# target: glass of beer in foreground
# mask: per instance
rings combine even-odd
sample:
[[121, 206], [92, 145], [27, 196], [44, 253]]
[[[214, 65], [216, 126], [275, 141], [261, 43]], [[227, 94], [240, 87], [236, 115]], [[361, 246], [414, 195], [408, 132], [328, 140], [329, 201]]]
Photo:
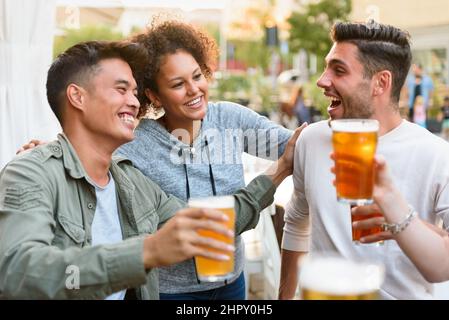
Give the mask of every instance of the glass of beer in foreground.
[[367, 119], [343, 119], [331, 121], [331, 127], [333, 131], [332, 139], [335, 157], [335, 169], [337, 198], [339, 202], [347, 203], [351, 205], [361, 205], [373, 203], [372, 197], [374, 182], [374, 157], [376, 150], [379, 125], [377, 120]]
[[305, 300], [374, 300], [379, 299], [379, 290], [384, 278], [384, 269], [382, 265], [374, 263], [356, 261], [334, 256], [316, 256], [314, 257], [308, 257], [303, 260], [300, 266], [299, 282], [301, 294], [301, 298]]
[[[226, 261], [222, 261], [196, 256], [195, 259], [196, 268], [198, 279], [205, 282], [212, 282], [223, 281], [232, 278], [234, 270], [234, 254], [228, 252], [210, 248], [210, 250], [223, 254], [229, 255], [230, 259]], [[189, 207], [220, 210], [228, 216], [229, 220], [224, 223], [228, 229], [235, 231], [235, 215], [234, 204], [235, 200], [233, 196], [214, 196], [216, 197], [194, 198], [189, 199], [188, 203]], [[234, 245], [235, 237], [230, 237], [207, 230], [198, 230], [199, 234], [205, 237], [209, 237], [229, 244]]]

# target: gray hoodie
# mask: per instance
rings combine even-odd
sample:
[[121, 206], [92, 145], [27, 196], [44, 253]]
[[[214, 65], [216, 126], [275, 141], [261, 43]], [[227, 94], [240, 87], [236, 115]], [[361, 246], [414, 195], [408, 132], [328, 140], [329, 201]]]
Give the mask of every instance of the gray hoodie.
[[[272, 122], [266, 118], [243, 106], [229, 102], [209, 102], [207, 113], [203, 121], [200, 134], [194, 141], [192, 146], [181, 142], [156, 121], [148, 119], [143, 119], [135, 131], [136, 138], [131, 142], [121, 147], [117, 153], [130, 159], [136, 167], [160, 186], [167, 194], [171, 194], [183, 200], [187, 200], [187, 184], [189, 188], [190, 197], [201, 197], [213, 195], [213, 184], [217, 195], [229, 195], [234, 193], [245, 185], [244, 178], [244, 173], [241, 157], [242, 151], [250, 154], [268, 159], [275, 160], [283, 153], [285, 146], [292, 132]], [[160, 293], [183, 293], [209, 290], [223, 286], [224, 282], [210, 283], [199, 283], [196, 276], [193, 259], [169, 267], [159, 268]], [[241, 237], [236, 236], [235, 275], [229, 282], [234, 281], [243, 270], [244, 262], [244, 248]]]

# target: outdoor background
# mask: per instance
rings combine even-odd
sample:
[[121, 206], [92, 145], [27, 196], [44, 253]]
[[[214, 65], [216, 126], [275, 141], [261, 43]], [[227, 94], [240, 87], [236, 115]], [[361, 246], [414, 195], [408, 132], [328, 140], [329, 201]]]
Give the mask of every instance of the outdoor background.
[[[221, 54], [216, 66], [215, 79], [211, 85], [211, 100], [223, 99], [240, 103], [291, 128], [297, 126], [297, 120], [288, 109], [293, 93], [301, 85], [304, 89], [304, 101], [312, 116], [311, 122], [326, 118], [326, 109], [329, 102], [315, 84], [318, 75], [322, 72], [324, 57], [330, 48], [329, 29], [335, 21], [365, 21], [372, 19], [408, 30], [411, 36], [414, 62], [422, 65], [426, 73], [432, 78], [435, 89], [427, 111], [428, 129], [440, 135], [440, 123], [439, 112], [444, 95], [449, 95], [449, 0], [443, 0], [202, 0], [0, 0], [0, 169], [13, 158], [17, 149], [32, 138], [51, 140], [55, 138], [60, 128], [46, 101], [45, 90], [46, 73], [53, 58], [59, 53], [76, 43], [87, 40], [107, 40], [122, 39], [142, 30], [155, 16], [179, 19], [196, 24], [211, 34], [219, 45]], [[405, 89], [400, 103], [405, 117], [407, 106]], [[445, 288], [442, 296], [449, 297], [449, 291]]]

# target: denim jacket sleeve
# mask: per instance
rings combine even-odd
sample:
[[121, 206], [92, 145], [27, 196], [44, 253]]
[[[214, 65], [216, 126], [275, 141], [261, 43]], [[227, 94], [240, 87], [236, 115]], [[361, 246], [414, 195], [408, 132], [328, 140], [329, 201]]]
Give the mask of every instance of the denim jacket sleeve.
[[142, 263], [143, 237], [132, 238], [115, 245], [91, 246], [76, 245], [77, 235], [83, 231], [72, 232], [74, 244], [63, 248], [53, 245], [56, 223], [54, 213], [58, 211], [56, 197], [64, 197], [64, 201], [80, 202], [72, 193], [65, 179], [51, 173], [60, 170], [57, 163], [53, 166], [45, 166], [29, 157], [23, 157], [10, 163], [0, 174], [0, 298], [29, 299], [102, 299], [114, 292], [146, 283], [146, 273]]

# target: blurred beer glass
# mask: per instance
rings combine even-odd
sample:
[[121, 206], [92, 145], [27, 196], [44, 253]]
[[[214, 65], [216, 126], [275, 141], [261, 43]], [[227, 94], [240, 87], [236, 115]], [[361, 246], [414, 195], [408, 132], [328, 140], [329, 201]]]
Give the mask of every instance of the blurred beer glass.
[[300, 268], [299, 281], [301, 292], [301, 298], [305, 300], [374, 300], [379, 299], [379, 290], [384, 278], [384, 269], [382, 265], [374, 263], [364, 262], [358, 262], [340, 257], [331, 256], [327, 257], [324, 256], [306, 257], [302, 263]]
[[347, 203], [353, 205], [362, 205], [372, 203], [372, 196], [374, 181], [374, 157], [376, 150], [379, 125], [377, 120], [367, 119], [344, 119], [331, 121], [331, 127], [333, 131], [333, 135], [332, 139], [335, 157], [335, 169], [337, 198], [339, 202]]
[[[234, 269], [234, 254], [227, 252], [210, 248], [213, 251], [228, 255], [230, 259], [226, 261], [222, 261], [195, 256], [195, 261], [197, 274], [200, 281], [211, 282], [223, 281], [232, 278]], [[234, 196], [214, 196], [216, 197], [196, 198], [191, 198], [188, 202], [189, 207], [198, 208], [203, 208], [219, 210], [226, 214], [230, 220], [224, 223], [230, 230], [235, 230], [235, 223]], [[235, 240], [234, 237], [228, 237], [209, 230], [198, 230], [198, 233], [203, 236], [212, 238], [233, 245]]]
[[[366, 244], [360, 242], [360, 238], [376, 234], [382, 232], [382, 230], [381, 226], [377, 226], [367, 229], [354, 229], [352, 226], [352, 239], [355, 244], [359, 245], [363, 244], [364, 245], [372, 245], [377, 246], [385, 244], [382, 240], [377, 242]], [[351, 214], [351, 227], [353, 222], [376, 217], [382, 217], [384, 216], [380, 213], [373, 213], [375, 214], [365, 215], [355, 215]], [[351, 208], [355, 207], [352, 204]]]

